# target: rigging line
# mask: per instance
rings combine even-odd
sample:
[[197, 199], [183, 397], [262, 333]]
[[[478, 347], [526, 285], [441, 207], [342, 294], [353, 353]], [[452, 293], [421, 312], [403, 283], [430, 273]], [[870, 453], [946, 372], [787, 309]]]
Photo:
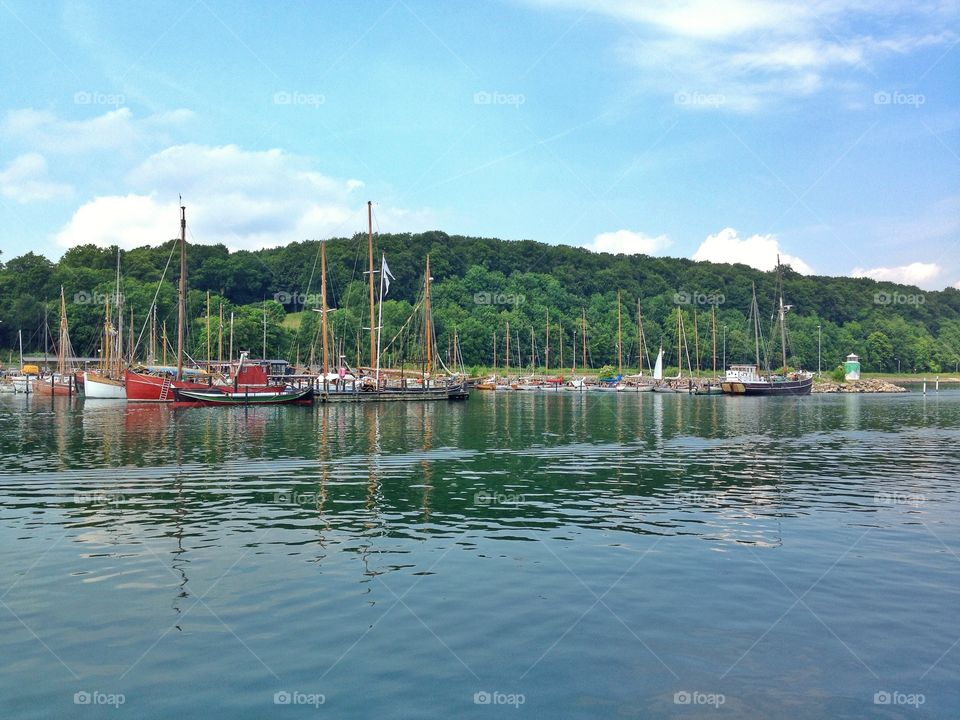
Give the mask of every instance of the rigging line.
[[146, 315], [146, 319], [138, 337], [135, 346], [131, 357], [135, 357], [137, 351], [148, 326], [153, 309], [155, 307], [158, 296], [168, 269], [172, 260], [173, 254], [177, 247], [177, 243], [173, 242], [171, 246], [171, 251], [165, 267], [157, 286], [153, 299]]

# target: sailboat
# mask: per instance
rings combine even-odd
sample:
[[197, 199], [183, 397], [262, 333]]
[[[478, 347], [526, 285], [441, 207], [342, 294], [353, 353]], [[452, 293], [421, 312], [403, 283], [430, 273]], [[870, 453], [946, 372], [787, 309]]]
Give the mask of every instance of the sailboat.
[[[363, 373], [359, 380], [341, 383], [318, 392], [317, 399], [321, 402], [367, 402], [371, 401], [467, 399], [469, 394], [462, 368], [460, 372], [454, 372], [445, 366], [438, 353], [431, 306], [431, 289], [430, 256], [426, 256], [422, 301], [418, 303], [419, 321], [422, 326], [420, 355], [421, 367], [419, 374], [405, 370], [401, 361], [399, 370], [381, 367], [382, 350], [382, 306], [393, 276], [383, 254], [379, 272], [374, 267], [372, 209], [372, 202], [368, 202], [368, 258], [369, 262], [368, 283], [370, 319], [370, 367], [358, 368], [353, 377]], [[379, 273], [379, 304], [376, 300], [374, 276]], [[454, 356], [460, 357], [459, 348], [455, 348]], [[415, 318], [411, 317], [405, 327]]]
[[128, 368], [125, 372], [124, 378], [127, 400], [134, 401], [174, 402], [173, 388], [197, 390], [207, 390], [210, 384], [186, 381], [184, 367], [184, 338], [186, 323], [186, 231], [185, 206], [181, 206], [180, 272], [178, 297], [177, 369], [173, 377], [165, 371], [156, 373], [140, 370], [136, 371]]
[[[668, 393], [688, 393], [692, 391], [692, 381], [688, 381], [686, 388], [682, 384], [682, 367], [684, 354], [686, 354], [688, 370], [692, 375], [692, 368], [690, 364], [689, 349], [686, 339], [686, 333], [683, 322], [683, 312], [678, 306], [677, 311], [677, 375], [659, 379], [658, 384], [653, 388], [655, 392]], [[659, 373], [662, 377], [662, 367], [663, 349], [661, 345], [657, 361], [659, 368]]]
[[123, 352], [122, 348], [123, 328], [123, 316], [120, 287], [120, 251], [118, 247], [117, 254], [117, 276], [114, 302], [117, 313], [117, 327], [114, 331], [111, 321], [109, 300], [105, 305], [103, 347], [100, 372], [84, 371], [84, 396], [89, 399], [127, 399], [122, 374]]
[[754, 329], [756, 364], [742, 364], [730, 366], [721, 385], [723, 393], [734, 395], [807, 395], [812, 391], [813, 375], [810, 371], [789, 371], [787, 367], [786, 334], [786, 308], [783, 298], [782, 277], [778, 257], [777, 261], [778, 303], [777, 319], [780, 327], [782, 359], [781, 373], [777, 374], [772, 373], [760, 374], [760, 322], [755, 284], [753, 288], [752, 310]]
[[59, 338], [57, 351], [57, 371], [48, 377], [36, 379], [33, 383], [33, 390], [37, 395], [60, 396], [72, 396], [78, 394], [78, 389], [75, 373], [67, 367], [67, 359], [72, 353], [72, 348], [70, 343], [64, 291], [61, 285], [60, 302], [60, 315]]

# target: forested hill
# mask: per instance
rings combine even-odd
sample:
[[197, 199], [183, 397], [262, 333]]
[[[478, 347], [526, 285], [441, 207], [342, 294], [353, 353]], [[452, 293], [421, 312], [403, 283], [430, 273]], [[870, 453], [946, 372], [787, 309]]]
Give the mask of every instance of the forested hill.
[[[741, 265], [716, 264], [676, 258], [598, 254], [579, 248], [533, 242], [450, 236], [437, 231], [420, 234], [385, 234], [375, 237], [377, 258], [384, 252], [394, 277], [384, 309], [384, 337], [393, 337], [409, 315], [422, 288], [425, 258], [430, 254], [434, 317], [441, 350], [456, 327], [467, 366], [491, 364], [493, 333], [498, 331], [501, 354], [506, 321], [521, 340], [524, 363], [529, 363], [531, 327], [541, 365], [548, 312], [551, 331], [551, 365], [557, 365], [562, 326], [566, 366], [570, 365], [573, 332], [585, 310], [591, 366], [616, 363], [617, 293], [621, 292], [624, 361], [636, 367], [637, 299], [641, 301], [643, 327], [652, 355], [662, 343], [670, 363], [676, 364], [677, 312], [682, 312], [692, 354], [698, 347], [702, 367], [712, 366], [711, 305], [716, 307], [718, 357], [725, 333], [727, 363], [753, 357], [753, 341], [748, 320], [753, 282], [756, 286], [764, 333], [770, 334], [777, 275]], [[841, 277], [804, 276], [784, 268], [785, 301], [793, 306], [788, 315], [790, 365], [816, 369], [818, 325], [822, 328], [822, 365], [833, 369], [849, 351], [860, 355], [867, 370], [911, 370], [932, 372], [954, 370], [960, 360], [960, 290], [926, 292], [910, 286]], [[206, 355], [206, 291], [211, 291], [214, 344], [221, 304], [226, 317], [235, 313], [235, 347], [261, 352], [264, 307], [267, 312], [268, 355], [306, 359], [319, 315], [309, 312], [290, 318], [284, 317], [319, 304], [319, 241], [307, 241], [269, 250], [229, 252], [224, 246], [191, 245], [188, 252], [190, 348], [197, 359]], [[18, 328], [23, 330], [26, 350], [43, 349], [57, 333], [60, 286], [64, 287], [72, 341], [77, 354], [96, 355], [105, 299], [114, 290], [117, 250], [78, 245], [55, 263], [32, 253], [7, 260], [0, 269], [0, 347], [15, 348]], [[355, 361], [357, 329], [369, 326], [365, 296], [366, 236], [327, 240], [329, 294], [335, 335], [344, 340], [344, 352]], [[172, 242], [121, 252], [120, 263], [127, 314], [132, 309], [138, 332], [163, 275], [158, 298], [158, 323], [166, 320], [169, 337], [175, 336], [177, 260]], [[767, 350], [778, 357], [780, 349], [770, 340]]]

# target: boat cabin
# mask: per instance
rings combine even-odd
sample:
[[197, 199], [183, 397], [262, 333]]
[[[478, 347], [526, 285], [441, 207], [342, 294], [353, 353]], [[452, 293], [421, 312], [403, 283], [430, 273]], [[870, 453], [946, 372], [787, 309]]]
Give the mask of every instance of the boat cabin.
[[757, 366], [752, 364], [743, 364], [741, 365], [731, 365], [726, 372], [725, 380], [729, 382], [757, 382], [761, 381]]

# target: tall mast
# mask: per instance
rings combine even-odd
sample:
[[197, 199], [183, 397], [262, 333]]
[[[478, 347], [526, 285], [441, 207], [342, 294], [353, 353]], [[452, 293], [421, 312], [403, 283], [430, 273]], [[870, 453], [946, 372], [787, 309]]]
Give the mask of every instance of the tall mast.
[[178, 293], [178, 323], [177, 346], [177, 369], [176, 380], [182, 380], [183, 376], [184, 346], [184, 338], [186, 319], [186, 243], [185, 234], [186, 230], [185, 211], [185, 206], [181, 205], [181, 229], [180, 252], [180, 273]]
[[637, 319], [638, 341], [639, 371], [642, 376], [644, 354], [644, 342], [642, 322], [642, 312], [640, 299], [638, 296], [637, 303]]
[[224, 323], [223, 304], [221, 299], [219, 306], [218, 340], [218, 372], [222, 372], [223, 360], [223, 327]]
[[510, 340], [509, 321], [506, 321], [505, 348], [505, 373], [508, 377], [510, 366]]
[[622, 326], [621, 303], [621, 293], [618, 289], [617, 300], [617, 347], [618, 369], [618, 374], [622, 375]]
[[432, 345], [432, 324], [430, 287], [431, 283], [429, 253], [426, 258], [425, 281], [424, 310], [425, 355], [425, 375], [429, 377], [431, 370], [431, 364], [433, 348]]
[[230, 363], [232, 363], [234, 342], [234, 311], [231, 311], [230, 318], [229, 346], [228, 361]]
[[546, 311], [546, 323], [545, 346], [545, 367], [544, 374], [549, 375], [549, 361], [550, 337], [549, 308]]
[[787, 373], [786, 335], [785, 328], [785, 311], [783, 299], [783, 286], [780, 262], [778, 254], [777, 259], [777, 275], [779, 294], [779, 311], [781, 331], [781, 341], [783, 366], [783, 372]]
[[694, 335], [695, 345], [695, 356], [697, 373], [699, 374], [700, 370], [699, 338], [697, 315], [697, 310], [695, 306], [693, 309]]
[[576, 344], [577, 330], [575, 323], [572, 333], [572, 362], [571, 373], [575, 373], [576, 369], [577, 349]]
[[134, 353], [135, 349], [134, 344], [134, 330], [135, 326], [134, 321], [134, 310], [131, 306], [130, 313], [130, 320], [128, 332], [129, 336], [128, 346], [129, 350], [129, 361], [130, 365], [134, 365]]
[[717, 368], [716, 363], [717, 358], [716, 353], [716, 304], [711, 305], [711, 316], [712, 338], [712, 358], [713, 374], [716, 375]]
[[117, 333], [115, 346], [116, 366], [116, 377], [120, 377], [122, 370], [123, 338], [122, 333], [123, 325], [122, 302], [120, 290], [120, 249], [118, 245], [117, 252], [116, 274], [115, 295], [115, 304], [117, 316]]
[[152, 307], [150, 317], [150, 335], [149, 358], [149, 362], [152, 364], [156, 362], [156, 306], [155, 303]]
[[497, 334], [495, 329], [492, 334], [493, 364], [493, 373], [496, 377], [497, 363]]
[[167, 365], [167, 352], [168, 340], [166, 328], [166, 320], [164, 319], [162, 323], [162, 336], [161, 340], [162, 350], [162, 363], [165, 368]]
[[67, 325], [66, 310], [64, 292], [63, 286], [61, 286], [60, 311], [61, 315], [59, 332], [60, 342], [58, 356], [58, 371], [61, 377], [66, 374], [66, 366], [67, 334], [68, 336]]
[[326, 277], [325, 241], [321, 240], [321, 322], [322, 344], [322, 371], [325, 377], [329, 372], [328, 347], [327, 293]]
[[563, 352], [564, 336], [563, 331], [562, 320], [559, 324], [559, 367], [562, 375], [563, 363]]
[[582, 366], [585, 372], [587, 366], [587, 327], [585, 309], [582, 309]]
[[369, 304], [370, 328], [370, 366], [376, 365], [375, 307], [373, 238], [372, 231], [372, 201], [368, 201], [368, 259], [369, 263], [368, 274]]
[[263, 347], [262, 352], [262, 358], [265, 362], [267, 358], [267, 316], [265, 300], [263, 302], [262, 335], [262, 343]]
[[211, 369], [212, 358], [211, 347], [211, 335], [210, 314], [211, 310], [210, 301], [210, 292], [208, 289], [206, 296], [206, 333], [207, 355], [207, 372], [209, 373]]
[[754, 317], [755, 351], [756, 365], [759, 373], [760, 367], [759, 342], [759, 312], [756, 295], [755, 281], [752, 285], [753, 296], [752, 294], [753, 306], [752, 310]]
[[110, 311], [110, 302], [105, 302], [104, 343], [101, 358], [100, 369], [105, 374], [112, 373], [110, 347], [110, 328], [111, 324]]

